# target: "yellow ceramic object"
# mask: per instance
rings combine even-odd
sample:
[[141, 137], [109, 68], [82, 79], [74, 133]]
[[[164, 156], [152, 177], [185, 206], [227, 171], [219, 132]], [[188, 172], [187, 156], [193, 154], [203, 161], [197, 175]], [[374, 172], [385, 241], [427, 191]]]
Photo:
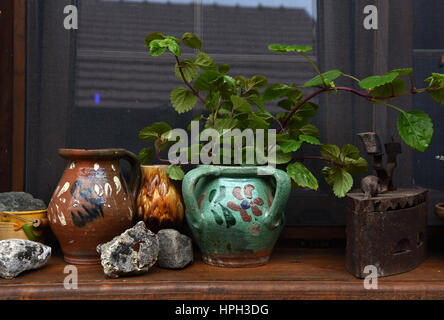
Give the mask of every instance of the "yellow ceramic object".
[[144, 221], [149, 229], [154, 232], [158, 232], [160, 229], [171, 228], [181, 228], [184, 217], [184, 206], [180, 190], [168, 176], [166, 172], [167, 166], [161, 165], [157, 166], [141, 166], [142, 172], [142, 176], [140, 189], [137, 200], [137, 210], [138, 218]]
[[0, 213], [0, 240], [13, 239], [19, 239], [44, 242], [45, 231], [48, 229], [47, 210], [29, 211], [20, 211], [18, 212], [8, 211]]

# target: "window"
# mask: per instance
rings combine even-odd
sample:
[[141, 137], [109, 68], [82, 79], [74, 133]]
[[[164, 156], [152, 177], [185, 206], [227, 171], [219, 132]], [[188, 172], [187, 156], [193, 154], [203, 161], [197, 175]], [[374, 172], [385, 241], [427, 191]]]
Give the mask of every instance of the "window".
[[[380, 29], [376, 32], [363, 29], [364, 6], [378, 1], [350, 0], [336, 1], [288, 0], [169, 0], [132, 1], [92, 0], [71, 1], [79, 10], [79, 29], [68, 31], [63, 28], [63, 4], [57, 0], [28, 0], [28, 64], [26, 190], [48, 201], [65, 164], [56, 151], [59, 147], [88, 148], [122, 147], [137, 153], [144, 145], [137, 137], [138, 131], [149, 124], [167, 119], [174, 127], [184, 127], [182, 120], [169, 105], [169, 92], [179, 83], [172, 71], [171, 57], [151, 58], [143, 44], [144, 37], [150, 32], [159, 31], [179, 36], [186, 31], [193, 31], [204, 40], [204, 48], [217, 62], [231, 64], [233, 74], [253, 75], [264, 74], [273, 82], [300, 83], [316, 75], [310, 65], [297, 56], [275, 55], [266, 50], [267, 44], [280, 42], [314, 46], [312, 57], [325, 71], [334, 68], [363, 77], [395, 68], [413, 65], [417, 70], [417, 81], [438, 68], [437, 64], [443, 48], [437, 26], [442, 25], [443, 5], [436, 1], [393, 0], [389, 2], [379, 2]], [[386, 143], [395, 132], [396, 113], [375, 109], [367, 102], [343, 93], [334, 97], [324, 96], [319, 101], [322, 111], [315, 121], [321, 132], [323, 141], [340, 144], [351, 143], [360, 146], [356, 133], [375, 129]], [[442, 171], [433, 155], [444, 153], [439, 147], [444, 136], [440, 131], [443, 116], [428, 97], [402, 100], [407, 106], [414, 105], [434, 115], [436, 132], [433, 144], [425, 154], [413, 153], [405, 145], [395, 177], [398, 186], [421, 186], [443, 191], [444, 183], [435, 173]], [[345, 225], [344, 201], [335, 199], [318, 173], [321, 184], [319, 192], [301, 190], [294, 193], [287, 207], [288, 225]], [[196, 108], [186, 116], [193, 119], [202, 112], [202, 108]], [[323, 163], [309, 163], [310, 168], [319, 173]], [[443, 193], [437, 190], [432, 197], [431, 204]], [[354, 85], [346, 80], [340, 80], [349, 85]], [[274, 113], [278, 108], [269, 106]], [[427, 21], [423, 25], [416, 21]]]

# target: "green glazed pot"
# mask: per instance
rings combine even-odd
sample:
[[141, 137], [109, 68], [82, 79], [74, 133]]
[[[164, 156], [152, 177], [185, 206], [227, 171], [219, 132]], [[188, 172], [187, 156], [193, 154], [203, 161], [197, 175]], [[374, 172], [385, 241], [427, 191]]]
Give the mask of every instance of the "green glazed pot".
[[185, 176], [182, 187], [184, 199], [187, 209], [186, 220], [202, 253], [204, 262], [208, 264], [223, 267], [252, 267], [266, 264], [285, 222], [284, 209], [291, 190], [290, 178], [284, 171], [269, 167], [234, 167], [212, 166], [199, 166]]

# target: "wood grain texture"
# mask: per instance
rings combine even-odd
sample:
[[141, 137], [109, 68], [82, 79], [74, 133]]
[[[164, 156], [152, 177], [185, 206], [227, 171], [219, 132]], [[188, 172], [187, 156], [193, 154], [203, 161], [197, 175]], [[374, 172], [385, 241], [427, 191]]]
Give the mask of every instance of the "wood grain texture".
[[63, 271], [66, 264], [58, 254], [51, 259], [48, 265], [42, 269], [24, 274], [13, 280], [0, 280], [0, 299], [187, 299], [367, 299], [444, 299], [444, 251], [432, 254], [419, 268], [407, 273], [379, 279], [379, 290], [364, 290], [363, 280], [358, 280], [346, 271], [344, 249], [295, 249], [288, 244], [276, 250], [269, 264], [263, 267], [242, 269], [219, 268], [203, 264], [199, 259], [192, 265], [184, 270], [176, 271], [162, 269], [155, 267], [143, 276], [114, 279], [109, 279], [103, 273], [100, 266], [78, 266], [79, 286], [77, 290], [65, 290], [63, 284], [65, 275]]
[[13, 32], [13, 0], [0, 1], [0, 62], [0, 192], [9, 191], [11, 186], [11, 180], [12, 144], [12, 82], [13, 62], [12, 58], [13, 54], [13, 42], [12, 38]]
[[26, 93], [26, 0], [14, 0], [13, 41], [13, 50], [14, 54], [13, 59], [13, 110], [12, 151], [12, 175], [11, 179], [13, 191], [23, 191], [24, 185], [25, 144], [25, 115]]

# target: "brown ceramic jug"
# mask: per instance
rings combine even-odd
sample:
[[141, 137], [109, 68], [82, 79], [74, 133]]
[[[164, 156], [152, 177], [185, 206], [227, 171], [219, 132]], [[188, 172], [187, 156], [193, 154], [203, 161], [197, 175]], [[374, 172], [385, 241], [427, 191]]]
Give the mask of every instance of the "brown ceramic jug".
[[137, 213], [138, 219], [143, 220], [151, 231], [156, 233], [161, 229], [172, 228], [180, 230], [184, 219], [184, 206], [179, 186], [169, 178], [166, 170], [168, 166], [164, 165], [153, 165], [149, 166], [141, 166], [142, 175], [140, 189], [136, 202]]
[[[96, 248], [98, 244], [110, 241], [114, 237], [119, 235], [135, 223], [135, 205], [134, 201], [140, 181], [140, 166], [136, 156], [127, 150], [121, 149], [86, 150], [68, 149], [59, 149], [59, 154], [67, 160], [67, 164], [57, 187], [53, 194], [48, 209], [48, 216], [51, 228], [60, 243], [64, 256], [65, 261], [72, 264], [98, 264], [100, 260]], [[129, 190], [121, 172], [119, 164], [120, 158], [129, 161], [132, 167]]]

